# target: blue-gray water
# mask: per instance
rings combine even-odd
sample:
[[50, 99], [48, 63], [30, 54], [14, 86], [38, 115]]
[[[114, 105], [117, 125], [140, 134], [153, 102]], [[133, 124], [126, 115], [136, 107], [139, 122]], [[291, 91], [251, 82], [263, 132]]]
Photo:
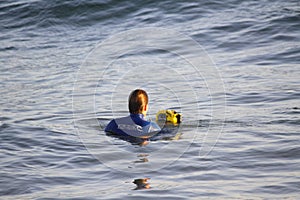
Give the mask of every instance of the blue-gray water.
[[[1, 94], [0, 105], [0, 194], [1, 199], [143, 199], [240, 199], [297, 199], [300, 194], [300, 116], [300, 71], [300, 1], [267, 0], [259, 1], [157, 1], [55, 1], [33, 0], [24, 1], [8, 0], [0, 2], [0, 90]], [[165, 29], [161, 37], [168, 37], [167, 30], [180, 33], [185, 37], [193, 39], [205, 49], [220, 76], [210, 78], [211, 72], [202, 67], [201, 77], [193, 73], [190, 63], [179, 56], [159, 49], [137, 49], [128, 56], [121, 56], [107, 67], [100, 64], [89, 64], [90, 58], [97, 58], [97, 44], [132, 30], [143, 30]], [[104, 134], [103, 127], [113, 117], [127, 115], [126, 104], [128, 93], [136, 87], [143, 87], [149, 92], [150, 98], [149, 118], [154, 119], [155, 111], [165, 108], [172, 108], [184, 113], [184, 120], [179, 132], [181, 137], [158, 139], [142, 147]], [[177, 38], [171, 38], [179, 51], [186, 55], [195, 54], [186, 43], [177, 43]], [[136, 183], [147, 177], [150, 189], [138, 190]], [[82, 78], [85, 69], [104, 75], [97, 80], [90, 74]], [[125, 39], [121, 46], [111, 48], [127, 48]], [[220, 93], [216, 88], [224, 88]], [[104, 62], [100, 56], [99, 62]]]

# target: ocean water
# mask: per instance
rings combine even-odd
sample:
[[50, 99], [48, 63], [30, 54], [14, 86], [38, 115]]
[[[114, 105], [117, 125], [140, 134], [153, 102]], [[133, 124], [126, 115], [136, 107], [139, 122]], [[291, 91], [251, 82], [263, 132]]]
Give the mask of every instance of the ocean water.
[[[267, 0], [257, 1], [158, 1], [83, 1], [8, 0], [0, 2], [0, 96], [0, 199], [206, 199], [298, 199], [300, 194], [300, 89], [300, 1]], [[127, 115], [127, 99], [131, 90], [139, 87], [146, 90], [150, 97], [148, 120], [155, 120], [155, 113], [161, 109], [174, 109], [184, 115], [181, 126], [171, 128], [170, 134], [145, 144], [137, 144], [106, 135], [103, 130], [106, 124], [113, 118]]]

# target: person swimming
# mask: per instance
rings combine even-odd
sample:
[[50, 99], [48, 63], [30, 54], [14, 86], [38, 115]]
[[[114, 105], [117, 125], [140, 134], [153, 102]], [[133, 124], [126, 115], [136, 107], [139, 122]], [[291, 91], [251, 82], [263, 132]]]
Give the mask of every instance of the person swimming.
[[145, 118], [148, 110], [148, 95], [144, 90], [140, 89], [136, 89], [130, 93], [128, 101], [128, 106], [130, 114], [129, 116], [114, 119], [109, 122], [105, 129], [106, 132], [112, 133], [121, 136], [127, 136], [140, 138], [147, 139], [153, 136], [161, 131], [161, 128], [154, 122], [147, 121]]

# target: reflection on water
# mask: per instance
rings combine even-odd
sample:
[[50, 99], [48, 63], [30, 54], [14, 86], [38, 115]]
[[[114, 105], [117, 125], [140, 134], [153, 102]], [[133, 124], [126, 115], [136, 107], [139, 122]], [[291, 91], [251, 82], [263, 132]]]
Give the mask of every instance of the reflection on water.
[[[143, 178], [139, 179], [135, 179], [133, 182], [135, 185], [136, 183], [136, 188], [133, 189], [135, 190], [148, 189], [150, 188], [150, 184], [146, 181], [150, 180], [150, 178]], [[141, 153], [143, 154], [139, 154], [136, 156], [140, 159], [136, 161], [133, 162], [136, 163], [145, 163], [149, 162], [148, 158], [146, 158], [150, 155], [149, 154], [145, 154]]]
[[135, 184], [136, 184], [136, 188], [134, 188], [134, 190], [149, 189], [151, 188], [150, 183], [146, 182], [151, 179], [149, 178], [143, 178], [141, 179], [136, 179], [132, 182]]
[[133, 162], [136, 163], [144, 163], [149, 162], [148, 158], [146, 158], [150, 155], [146, 154], [140, 154], [136, 157], [139, 157], [139, 160]]

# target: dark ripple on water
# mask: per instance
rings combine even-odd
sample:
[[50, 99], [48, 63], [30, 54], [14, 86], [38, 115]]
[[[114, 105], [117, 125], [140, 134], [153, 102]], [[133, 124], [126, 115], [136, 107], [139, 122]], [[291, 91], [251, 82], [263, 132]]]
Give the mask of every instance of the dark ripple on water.
[[[162, 1], [158, 2], [146, 1], [125, 2], [117, 1], [47, 1], [41, 0], [19, 1], [9, 0], [0, 2], [0, 71], [0, 145], [1, 151], [0, 178], [0, 195], [7, 199], [104, 199], [136, 198], [153, 199], [159, 195], [161, 199], [173, 199], [226, 198], [235, 199], [286, 198], [296, 199], [299, 195], [299, 162], [300, 156], [299, 139], [299, 66], [300, 6], [299, 1], [218, 1], [201, 2], [189, 1]], [[213, 151], [205, 157], [199, 157], [199, 150], [203, 144], [202, 138], [196, 138], [189, 148], [178, 160], [161, 170], [142, 174], [133, 174], [123, 173], [107, 167], [89, 154], [77, 135], [77, 130], [73, 127], [72, 96], [73, 85], [77, 71], [82, 61], [95, 45], [109, 36], [133, 28], [148, 27], [150, 26], [174, 29], [190, 36], [202, 45], [216, 62], [225, 84], [227, 100], [226, 119], [222, 134]], [[197, 127], [201, 136], [210, 128], [222, 126], [222, 119], [216, 119], [212, 125], [209, 112], [209, 98], [203, 96], [201, 103], [203, 118], [186, 119], [182, 127], [182, 134], [179, 140], [159, 140], [152, 143], [148, 149], [154, 149], [172, 142], [187, 143]], [[111, 111], [104, 108], [98, 112], [101, 126], [95, 127], [90, 119], [82, 119], [87, 133], [96, 129], [103, 135], [102, 129], [111, 117]], [[116, 146], [126, 151], [143, 149], [141, 147], [112, 138], [113, 148], [105, 147], [102, 152], [113, 158], [118, 156], [114, 151]], [[132, 167], [152, 161], [151, 152], [139, 156], [127, 166]], [[149, 178], [150, 189], [143, 193], [137, 189], [133, 181]], [[149, 56], [163, 57], [165, 52], [157, 50], [143, 52]], [[121, 158], [119, 164], [128, 163], [126, 158]], [[94, 82], [87, 86], [94, 90]], [[124, 114], [124, 108], [120, 108], [120, 114]], [[186, 89], [178, 87], [178, 92]]]

